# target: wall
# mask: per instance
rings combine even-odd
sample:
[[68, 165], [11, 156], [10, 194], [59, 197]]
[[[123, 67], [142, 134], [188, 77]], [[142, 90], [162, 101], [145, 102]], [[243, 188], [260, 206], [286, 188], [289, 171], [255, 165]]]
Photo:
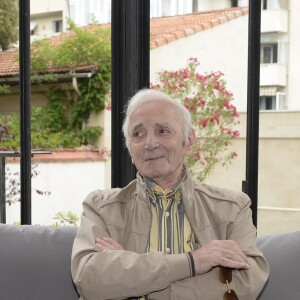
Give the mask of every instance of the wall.
[[176, 70], [186, 66], [187, 59], [191, 57], [197, 57], [200, 63], [199, 72], [202, 74], [213, 71], [220, 71], [224, 73], [224, 78], [227, 82], [227, 87], [235, 96], [234, 104], [239, 111], [246, 111], [247, 87], [247, 55], [248, 15], [246, 15], [230, 21], [221, 25], [191, 35], [185, 38], [179, 39], [168, 44], [155, 48], [150, 51], [150, 80], [154, 82], [158, 71], [165, 70]]
[[67, 24], [66, 19], [69, 17], [68, 0], [56, 0], [46, 1], [34, 0], [30, 0], [31, 23], [36, 22], [38, 27], [37, 30], [39, 31], [34, 34], [41, 36], [48, 36], [53, 35], [53, 26], [52, 21], [57, 20], [63, 20], [63, 31], [67, 30]]
[[[19, 113], [20, 109], [20, 101], [19, 86], [14, 86], [10, 88], [11, 93], [7, 95], [0, 94], [0, 113], [3, 114]], [[34, 106], [44, 106], [47, 102], [48, 101], [45, 93], [45, 89], [43, 86], [43, 88], [36, 86], [32, 86], [32, 90], [31, 105]]]
[[46, 1], [34, 0], [30, 0], [30, 10], [31, 14], [40, 14], [59, 11], [66, 9], [68, 0], [56, 0]]
[[[104, 160], [99, 156], [95, 159], [86, 154], [87, 158], [84, 159], [72, 158], [72, 151], [68, 158], [61, 159], [56, 156], [56, 160], [38, 159], [37, 155], [35, 160], [37, 165], [38, 176], [32, 179], [32, 224], [41, 224], [50, 225], [56, 222], [54, 218], [59, 211], [66, 212], [70, 211], [79, 217], [82, 211], [82, 203], [86, 196], [92, 191], [96, 189], [104, 189], [107, 178], [106, 170], [106, 164], [110, 165], [110, 160]], [[7, 223], [19, 222], [20, 217], [20, 205], [17, 203], [7, 207]], [[19, 162], [10, 162], [6, 164], [10, 170], [19, 172]], [[51, 192], [50, 196], [44, 195], [40, 195], [35, 192], [35, 189]]]
[[31, 18], [31, 22], [33, 22], [37, 24], [37, 26], [34, 32], [34, 36], [30, 37], [33, 41], [38, 35], [39, 39], [43, 38], [47, 38], [47, 37], [60, 34], [60, 32], [56, 33], [54, 30], [54, 26], [53, 22], [56, 21], [63, 20], [63, 16], [61, 10], [60, 12], [48, 13], [50, 14], [39, 16], [32, 16]]
[[[296, 112], [260, 112], [260, 119], [259, 163], [258, 194], [258, 232], [259, 236], [277, 233], [281, 233], [300, 230], [300, 198], [299, 194], [300, 170], [300, 111]], [[238, 153], [238, 157], [227, 169], [220, 167], [216, 168], [205, 182], [225, 187], [230, 189], [241, 190], [242, 186], [242, 181], [245, 180], [246, 165], [246, 113], [241, 113], [239, 130], [241, 134], [232, 147], [232, 149]]]

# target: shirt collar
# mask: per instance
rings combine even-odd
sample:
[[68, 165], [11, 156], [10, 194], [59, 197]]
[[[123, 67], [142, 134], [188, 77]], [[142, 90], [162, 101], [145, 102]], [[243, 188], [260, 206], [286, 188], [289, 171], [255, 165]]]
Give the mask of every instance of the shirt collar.
[[148, 192], [153, 195], [163, 196], [168, 197], [177, 192], [181, 187], [183, 181], [185, 180], [186, 176], [186, 171], [185, 166], [183, 170], [183, 175], [181, 179], [170, 188], [165, 189], [165, 190], [149, 178], [145, 177], [143, 177], [143, 179], [146, 184]]

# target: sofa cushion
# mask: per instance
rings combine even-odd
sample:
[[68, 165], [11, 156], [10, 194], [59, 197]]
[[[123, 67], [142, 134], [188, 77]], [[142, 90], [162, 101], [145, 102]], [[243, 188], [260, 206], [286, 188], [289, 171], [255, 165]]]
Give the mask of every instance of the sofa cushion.
[[284, 234], [280, 234], [258, 238], [257, 242], [258, 246], [267, 259], [270, 269], [270, 274], [269, 279], [258, 299], [261, 300], [300, 300], [300, 231]]
[[[0, 299], [11, 300], [74, 300], [78, 299], [78, 295], [72, 281], [70, 269], [70, 264], [72, 247], [77, 228], [69, 226], [56, 228], [45, 226], [17, 226], [0, 224]], [[300, 300], [300, 231], [285, 234], [281, 234], [258, 238], [257, 241], [258, 246], [267, 258], [270, 266], [270, 274], [269, 279], [258, 300], [280, 300], [284, 299], [293, 300]]]
[[78, 295], [72, 281], [70, 269], [72, 247], [77, 228], [69, 226], [56, 228], [45, 226], [22, 226], [6, 225], [0, 224], [0, 298], [7, 300], [15, 300], [19, 299], [26, 300], [73, 300], [78, 299]]

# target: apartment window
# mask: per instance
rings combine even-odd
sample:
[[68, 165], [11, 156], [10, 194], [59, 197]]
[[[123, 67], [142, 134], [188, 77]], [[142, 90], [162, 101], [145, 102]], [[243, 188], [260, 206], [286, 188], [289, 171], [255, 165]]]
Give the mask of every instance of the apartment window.
[[58, 32], [62, 32], [63, 25], [62, 20], [57, 20], [53, 21], [53, 32], [58, 33]]
[[249, 0], [230, 0], [230, 7], [248, 7], [249, 5]]
[[266, 10], [267, 8], [267, 3], [268, 1], [267, 0], [263, 0], [262, 5], [263, 10]]
[[193, 12], [198, 12], [198, 0], [193, 0], [192, 3], [192, 8]]
[[[166, 1], [162, 1], [162, 16], [168, 16], [172, 14], [172, 8], [171, 4], [172, 4], [170, 0], [164, 0]], [[175, 15], [175, 10], [174, 13]]]
[[276, 96], [274, 95], [270, 96], [260, 96], [259, 101], [259, 110], [276, 110]]
[[278, 0], [263, 0], [262, 3], [262, 9], [265, 10], [279, 9], [280, 7], [280, 1]]
[[231, 7], [238, 7], [238, 0], [231, 0]]
[[269, 64], [272, 63], [277, 63], [278, 57], [278, 45], [276, 44], [262, 44], [261, 47], [261, 60], [260, 58], [261, 63]]

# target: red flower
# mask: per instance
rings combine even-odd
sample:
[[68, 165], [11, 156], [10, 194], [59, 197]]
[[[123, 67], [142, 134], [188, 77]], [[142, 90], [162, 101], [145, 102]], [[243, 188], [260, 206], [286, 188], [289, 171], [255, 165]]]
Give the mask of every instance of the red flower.
[[111, 107], [111, 103], [108, 103], [106, 109], [110, 111], [111, 111], [112, 105]]
[[207, 126], [208, 120], [209, 119], [202, 119], [200, 123], [203, 128], [205, 128]]
[[231, 155], [232, 159], [233, 158], [237, 157], [237, 153], [236, 152], [232, 152]]

